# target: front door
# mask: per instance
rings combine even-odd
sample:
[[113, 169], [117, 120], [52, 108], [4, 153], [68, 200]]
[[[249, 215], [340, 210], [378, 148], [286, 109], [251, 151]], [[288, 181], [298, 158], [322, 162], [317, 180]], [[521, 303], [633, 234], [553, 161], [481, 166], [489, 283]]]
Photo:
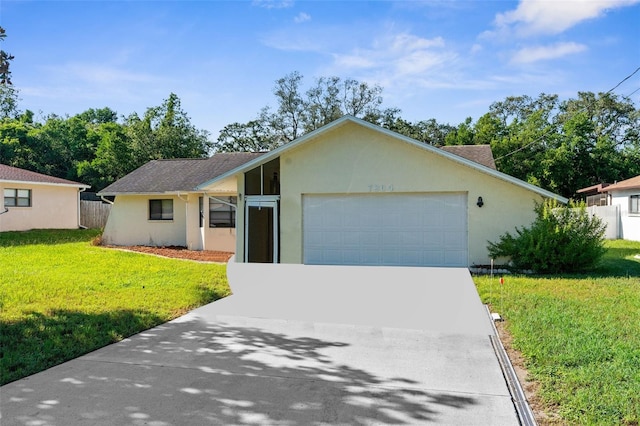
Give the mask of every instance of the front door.
[[245, 262], [266, 263], [278, 263], [279, 259], [279, 243], [278, 238], [279, 234], [278, 221], [279, 223], [278, 202], [275, 197], [249, 197], [248, 195], [245, 205]]

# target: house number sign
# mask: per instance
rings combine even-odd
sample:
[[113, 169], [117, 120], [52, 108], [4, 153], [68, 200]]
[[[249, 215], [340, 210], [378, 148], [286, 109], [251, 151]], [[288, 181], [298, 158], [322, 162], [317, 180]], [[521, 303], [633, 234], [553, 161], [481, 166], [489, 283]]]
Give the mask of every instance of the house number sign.
[[370, 184], [369, 186], [368, 184], [369, 192], [391, 192], [395, 189], [393, 189], [393, 184]]

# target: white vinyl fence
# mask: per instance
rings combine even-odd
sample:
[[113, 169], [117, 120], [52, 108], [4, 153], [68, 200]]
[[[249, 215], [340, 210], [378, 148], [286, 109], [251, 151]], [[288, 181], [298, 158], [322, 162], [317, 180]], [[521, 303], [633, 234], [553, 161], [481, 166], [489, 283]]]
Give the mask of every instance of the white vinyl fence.
[[90, 228], [103, 228], [106, 224], [110, 211], [112, 205], [98, 201], [90, 201], [80, 200], [80, 211], [81, 225]]
[[587, 211], [592, 215], [599, 217], [607, 226], [605, 233], [605, 239], [616, 239], [620, 238], [620, 206], [616, 205], [611, 206], [592, 206], [587, 208]]

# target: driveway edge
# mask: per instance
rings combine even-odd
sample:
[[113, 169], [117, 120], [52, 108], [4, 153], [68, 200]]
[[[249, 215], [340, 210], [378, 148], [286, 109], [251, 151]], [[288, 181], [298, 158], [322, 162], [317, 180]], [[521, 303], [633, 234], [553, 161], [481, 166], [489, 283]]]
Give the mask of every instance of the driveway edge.
[[489, 336], [492, 345], [509, 390], [520, 424], [524, 426], [537, 426], [533, 413], [529, 405], [522, 387], [518, 379], [514, 369], [503, 345], [499, 338], [498, 331], [492, 318], [488, 306], [485, 305], [487, 314], [491, 321], [491, 325], [494, 331], [493, 335]]

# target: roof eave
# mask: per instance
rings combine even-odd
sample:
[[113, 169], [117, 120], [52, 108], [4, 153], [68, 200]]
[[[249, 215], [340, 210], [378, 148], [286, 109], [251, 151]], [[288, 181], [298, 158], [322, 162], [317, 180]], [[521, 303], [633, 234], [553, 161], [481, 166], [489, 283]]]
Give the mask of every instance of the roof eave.
[[58, 183], [48, 182], [28, 181], [20, 180], [0, 179], [0, 182], [6, 183], [19, 184], [40, 185], [57, 186], [68, 187], [83, 188], [87, 189], [92, 187], [89, 185], [78, 183], [77, 184], [71, 183]]
[[[134, 195], [161, 195], [174, 194], [178, 191], [172, 191], [150, 192], [146, 192], [124, 191], [109, 191], [105, 192], [101, 191], [95, 195], [102, 196], [111, 196]], [[190, 191], [179, 191], [183, 193], [186, 192], [192, 192]]]
[[611, 192], [629, 190], [638, 190], [640, 189], [640, 185], [632, 185], [628, 186], [622, 186], [611, 188], [612, 187], [605, 188], [607, 189], [603, 192]]

